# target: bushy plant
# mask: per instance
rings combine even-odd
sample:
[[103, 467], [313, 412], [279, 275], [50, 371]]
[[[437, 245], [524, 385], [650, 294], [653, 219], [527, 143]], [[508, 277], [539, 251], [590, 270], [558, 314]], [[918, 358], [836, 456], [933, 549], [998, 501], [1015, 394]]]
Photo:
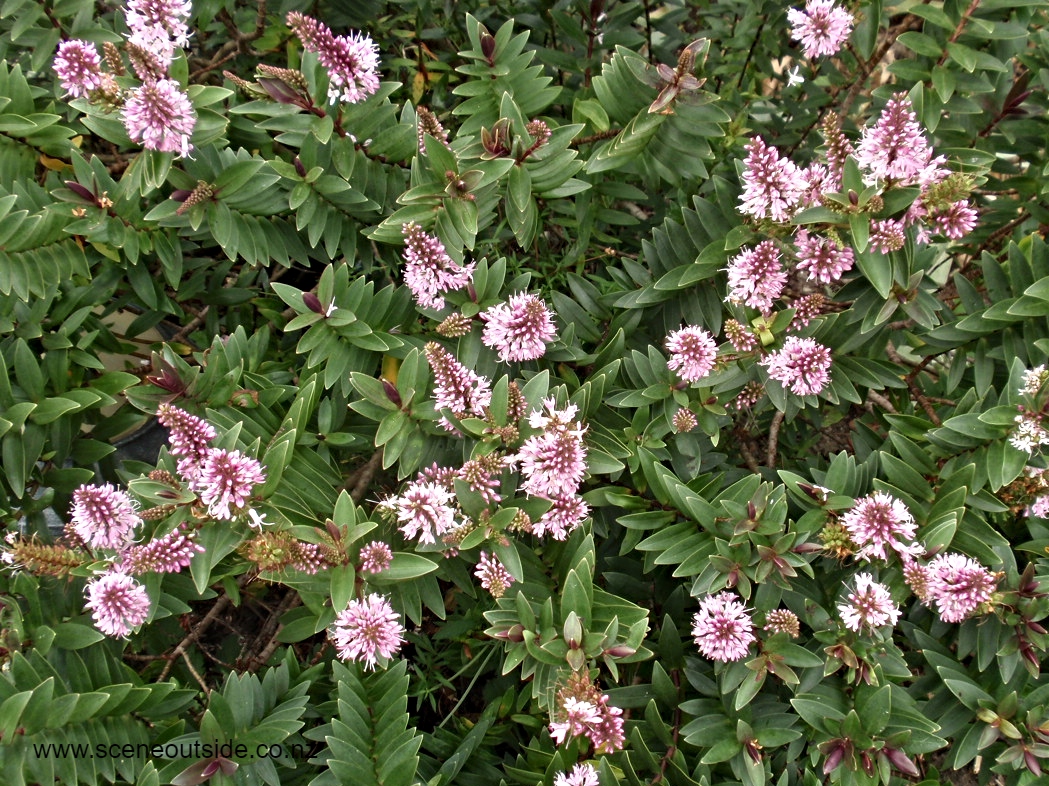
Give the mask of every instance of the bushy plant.
[[[1049, 480], [1043, 448], [1049, 443], [1049, 252], [1045, 244], [1047, 2], [904, 2], [619, 2], [480, 4], [131, 0], [126, 6], [5, 0], [0, 13], [0, 506], [7, 530], [0, 584], [0, 747], [5, 783], [529, 784], [930, 784], [963, 769], [982, 783], [1038, 783], [1049, 752], [1049, 696], [1041, 672], [1049, 639]], [[165, 438], [158, 451], [128, 454], [152, 432]]]

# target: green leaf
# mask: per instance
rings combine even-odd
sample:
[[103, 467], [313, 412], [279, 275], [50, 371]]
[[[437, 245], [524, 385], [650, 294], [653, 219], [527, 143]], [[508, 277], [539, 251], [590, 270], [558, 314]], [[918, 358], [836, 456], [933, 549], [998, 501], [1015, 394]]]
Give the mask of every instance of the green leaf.
[[395, 553], [388, 568], [380, 573], [370, 577], [370, 581], [377, 584], [406, 581], [420, 577], [436, 571], [439, 565], [426, 557], [419, 554], [409, 553]]

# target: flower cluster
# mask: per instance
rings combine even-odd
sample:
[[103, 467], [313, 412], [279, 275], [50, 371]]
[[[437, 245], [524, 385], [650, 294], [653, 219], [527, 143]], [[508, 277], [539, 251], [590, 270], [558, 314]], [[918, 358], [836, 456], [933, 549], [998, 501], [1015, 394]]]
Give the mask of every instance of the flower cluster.
[[101, 68], [101, 59], [94, 44], [78, 39], [70, 39], [59, 44], [53, 65], [62, 87], [71, 98], [86, 97], [93, 91], [102, 88], [104, 81], [104, 75]]
[[369, 36], [356, 32], [349, 36], [337, 36], [322, 22], [293, 10], [287, 17], [287, 24], [301, 41], [305, 50], [316, 55], [319, 63], [326, 70], [329, 80], [328, 94], [330, 102], [358, 103], [378, 91], [380, 85], [378, 71], [379, 62], [377, 46]]
[[597, 772], [591, 763], [578, 763], [572, 768], [571, 772], [565, 771], [559, 772], [555, 777], [554, 786], [600, 786], [600, 783]]
[[546, 345], [555, 339], [556, 332], [551, 313], [543, 300], [532, 294], [522, 293], [510, 297], [508, 302], [491, 307], [480, 315], [485, 324], [481, 339], [484, 344], [496, 350], [499, 358], [502, 362], [535, 360], [543, 356], [546, 350]]
[[868, 561], [873, 557], [883, 560], [888, 559], [887, 547], [905, 558], [921, 555], [925, 551], [920, 543], [915, 542], [916, 522], [904, 503], [887, 493], [878, 491], [861, 499], [842, 517], [842, 523], [852, 541], [861, 548], [857, 556]]
[[848, 602], [839, 605], [838, 610], [847, 629], [859, 632], [864, 629], [870, 630], [887, 625], [895, 625], [900, 613], [893, 602], [887, 587], [875, 581], [870, 573], [859, 573], [855, 578], [855, 590], [848, 595]]
[[455, 503], [455, 495], [446, 485], [429, 479], [421, 473], [416, 480], [408, 484], [400, 494], [388, 498], [378, 504], [380, 512], [392, 514], [402, 534], [409, 539], [416, 539], [422, 544], [434, 544], [461, 524], [459, 517], [461, 513]]
[[930, 605], [934, 604], [942, 620], [951, 623], [962, 622], [973, 614], [982, 605], [990, 601], [997, 585], [998, 577], [971, 558], [955, 553], [942, 553], [924, 566], [913, 564], [905, 574], [909, 584], [922, 601]]
[[[488, 379], [475, 373], [464, 366], [450, 353], [436, 342], [430, 342], [424, 346], [424, 353], [434, 373], [435, 384], [434, 395], [436, 409], [449, 409], [456, 418], [461, 419], [472, 416], [483, 418], [492, 396], [491, 383]], [[454, 425], [442, 416], [441, 425], [449, 431], [456, 431]]]
[[788, 159], [780, 157], [777, 148], [768, 146], [759, 135], [745, 146], [747, 155], [744, 161], [743, 183], [744, 189], [741, 199], [740, 212], [758, 219], [769, 218], [780, 223], [789, 220], [808, 188], [808, 182], [803, 171]]
[[137, 512], [138, 505], [126, 493], [110, 484], [100, 486], [84, 485], [75, 490], [72, 497], [71, 522], [74, 531], [79, 539], [90, 548], [120, 549], [129, 543], [133, 532], [143, 521]]
[[514, 581], [513, 577], [501, 562], [494, 556], [482, 551], [477, 566], [473, 574], [479, 579], [481, 586], [489, 592], [493, 598], [501, 598]]
[[[188, 156], [192, 149], [190, 139], [196, 124], [196, 112], [188, 96], [179, 83], [168, 77], [177, 47], [187, 46], [189, 37], [188, 20], [192, 9], [188, 0], [129, 0], [125, 15], [129, 31], [126, 48], [131, 65], [141, 84], [126, 91], [119, 88], [113, 74], [102, 70], [102, 61], [93, 43], [77, 39], [64, 41], [59, 47], [52, 65], [64, 89], [70, 97], [84, 97], [108, 107], [122, 107], [121, 116], [128, 136], [146, 149]], [[107, 43], [107, 63], [119, 75], [124, 73], [118, 50]]]
[[835, 0], [807, 0], [804, 10], [790, 8], [786, 15], [791, 26], [791, 38], [801, 43], [805, 56], [810, 59], [822, 56], [828, 56], [836, 54], [846, 42], [852, 30], [854, 23], [853, 15], [847, 10], [836, 5]]
[[793, 393], [801, 396], [818, 394], [829, 384], [831, 363], [830, 350], [813, 339], [790, 336], [785, 339], [782, 349], [768, 355], [761, 363], [766, 369], [770, 378], [779, 382]]
[[449, 257], [443, 244], [436, 236], [427, 233], [412, 221], [403, 226], [405, 241], [404, 257], [406, 264], [404, 272], [404, 281], [411, 291], [419, 308], [443, 309], [445, 305], [443, 293], [462, 289], [470, 284], [475, 265], [460, 266]]
[[803, 228], [798, 231], [795, 239], [798, 261], [797, 268], [806, 272], [812, 280], [827, 284], [837, 282], [844, 273], [852, 269], [855, 259], [852, 247], [844, 246], [832, 239], [812, 234], [807, 229]]
[[387, 598], [374, 592], [365, 599], [352, 599], [346, 608], [338, 613], [329, 634], [334, 644], [338, 657], [344, 660], [364, 662], [367, 669], [374, 669], [380, 658], [385, 660], [393, 657], [400, 649], [405, 631], [400, 622], [400, 616], [394, 611]]
[[391, 564], [393, 556], [391, 549], [387, 544], [380, 541], [372, 541], [362, 548], [359, 553], [358, 569], [363, 572], [375, 574], [387, 569]]
[[671, 356], [667, 367], [674, 372], [685, 382], [695, 382], [707, 376], [714, 368], [717, 352], [717, 347], [712, 335], [706, 330], [697, 326], [687, 326], [668, 334], [665, 345]]
[[745, 249], [730, 260], [727, 270], [730, 290], [727, 299], [731, 303], [741, 303], [755, 309], [766, 315], [771, 313], [773, 302], [780, 296], [787, 281], [787, 274], [781, 263], [781, 255], [774, 241], [763, 241], [753, 249]]
[[739, 660], [745, 657], [756, 638], [753, 633], [753, 625], [748, 611], [732, 592], [722, 592], [716, 595], [707, 596], [700, 603], [700, 608], [693, 617], [692, 633], [696, 644], [703, 655], [713, 660], [726, 662]]
[[104, 634], [115, 637], [126, 637], [132, 630], [144, 623], [148, 616], [151, 605], [150, 599], [145, 587], [126, 574], [114, 571], [99, 576], [88, 582], [85, 591], [87, 598], [85, 607], [91, 610], [95, 624]]
[[569, 677], [568, 684], [558, 691], [554, 718], [549, 725], [550, 734], [559, 746], [570, 738], [580, 736], [586, 736], [593, 745], [596, 753], [610, 753], [623, 749], [625, 742], [622, 709], [609, 705], [609, 697], [601, 692], [584, 674], [574, 674]]
[[524, 440], [517, 454], [506, 459], [511, 465], [519, 464], [523, 479], [522, 488], [527, 494], [550, 500], [552, 505], [533, 526], [533, 532], [541, 536], [549, 532], [556, 540], [564, 540], [589, 514], [588, 505], [576, 494], [586, 472], [586, 449], [583, 439], [586, 429], [575, 419], [578, 408], [574, 404], [558, 410], [554, 399], [546, 399], [544, 403], [545, 410], [535, 410], [529, 417], [529, 426], [542, 431]]

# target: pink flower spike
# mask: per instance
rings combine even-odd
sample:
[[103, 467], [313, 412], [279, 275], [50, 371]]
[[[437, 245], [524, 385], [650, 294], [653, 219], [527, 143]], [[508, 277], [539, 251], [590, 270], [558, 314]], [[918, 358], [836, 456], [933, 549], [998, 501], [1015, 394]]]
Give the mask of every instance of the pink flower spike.
[[438, 539], [458, 526], [454, 505], [455, 495], [440, 484], [418, 479], [408, 485], [400, 495], [389, 498], [380, 504], [380, 508], [393, 513], [405, 538], [416, 539], [422, 544], [434, 544]]
[[100, 486], [84, 485], [75, 490], [72, 497], [71, 522], [78, 537], [91, 548], [122, 549], [131, 539], [133, 531], [143, 522], [137, 512], [137, 505], [127, 493], [110, 484]]
[[776, 352], [771, 353], [760, 363], [766, 368], [770, 378], [778, 381], [786, 388], [797, 395], [806, 396], [820, 393], [829, 382], [831, 362], [830, 350], [812, 339], [789, 336], [784, 342], [783, 348]]
[[591, 763], [577, 763], [570, 772], [566, 771], [559, 772], [555, 777], [554, 786], [600, 786], [600, 783], [597, 772]]
[[876, 557], [883, 560], [888, 558], [886, 547], [890, 548], [906, 559], [924, 554], [924, 548], [915, 539], [917, 525], [913, 517], [903, 502], [884, 492], [878, 491], [859, 500], [842, 518], [842, 523], [854, 543], [861, 547], [856, 556], [866, 560]]
[[333, 628], [328, 631], [340, 659], [351, 661], [364, 661], [366, 669], [374, 669], [380, 659], [391, 659], [400, 649], [405, 631], [400, 622], [400, 616], [394, 611], [387, 598], [374, 592], [364, 600], [352, 599], [346, 608], [337, 614]]
[[941, 618], [947, 622], [955, 623], [965, 621], [980, 605], [989, 601], [996, 587], [997, 577], [973, 559], [957, 553], [945, 553], [937, 556], [926, 567], [928, 579], [927, 591], [936, 605]]
[[838, 608], [846, 627], [850, 630], [858, 632], [865, 628], [870, 630], [886, 625], [895, 625], [901, 613], [895, 605], [887, 588], [874, 580], [870, 573], [859, 573], [856, 577], [856, 590], [848, 595], [848, 603], [839, 604]]
[[696, 644], [703, 655], [713, 660], [726, 662], [740, 660], [746, 656], [750, 647], [756, 640], [753, 634], [753, 625], [747, 610], [734, 594], [729, 592], [722, 592], [717, 595], [708, 596], [701, 601], [699, 611], [694, 615], [692, 633]]
[[945, 210], [933, 214], [933, 222], [938, 232], [951, 239], [961, 239], [970, 233], [977, 223], [977, 214], [967, 200], [951, 203]]
[[791, 37], [801, 43], [805, 56], [810, 59], [822, 56], [828, 56], [836, 54], [846, 42], [853, 28], [854, 20], [849, 11], [836, 5], [832, 0], [807, 0], [804, 11], [797, 9], [790, 9], [786, 14], [791, 27]]
[[191, 13], [191, 3], [187, 0], [128, 0], [125, 17], [133, 36], [147, 30], [162, 32], [171, 38], [173, 44], [184, 48], [188, 43], [189, 33], [187, 22]]
[[[455, 357], [435, 341], [425, 344], [424, 353], [433, 371], [435, 384], [434, 391], [435, 406], [438, 410], [448, 409], [458, 418], [474, 417], [483, 418], [492, 396], [491, 383], [487, 378], [479, 375], [463, 366]], [[442, 418], [441, 424], [446, 430], [453, 431], [454, 427], [446, 418]]]
[[773, 302], [781, 295], [787, 280], [787, 274], [781, 263], [781, 255], [774, 241], [767, 240], [760, 243], [753, 249], [744, 249], [729, 261], [727, 271], [730, 290], [727, 299], [731, 303], [739, 303], [760, 310], [763, 315], [771, 314]]
[[449, 257], [443, 244], [436, 236], [426, 233], [415, 222], [408, 222], [402, 229], [405, 239], [404, 258], [406, 262], [404, 273], [404, 281], [411, 291], [419, 307], [439, 310], [445, 308], [443, 293], [465, 288], [471, 281], [475, 265], [471, 263], [466, 267], [458, 265]]
[[767, 146], [759, 135], [746, 145], [747, 156], [744, 161], [744, 171], [742, 177], [744, 187], [739, 212], [757, 219], [771, 218], [775, 222], [784, 222], [790, 219], [809, 187], [805, 172], [788, 159], [781, 158], [776, 148]]
[[541, 410], [530, 413], [529, 423], [532, 427], [544, 429], [542, 433], [529, 437], [523, 444], [513, 460], [520, 463], [521, 472], [525, 479], [522, 487], [527, 494], [548, 499], [562, 499], [573, 496], [581, 483], [586, 471], [586, 449], [583, 439], [586, 429], [579, 422], [574, 420], [576, 409], [574, 405], [558, 411], [552, 398], [543, 402], [549, 415], [543, 415]]
[[391, 549], [386, 543], [379, 541], [372, 541], [360, 550], [358, 568], [362, 572], [376, 574], [388, 568], [391, 564], [393, 555]]
[[544, 356], [547, 344], [557, 337], [551, 314], [544, 301], [534, 295], [522, 293], [510, 297], [507, 303], [491, 307], [480, 315], [486, 323], [482, 336], [482, 342], [497, 351], [500, 360], [504, 362], [534, 360]]
[[828, 284], [838, 281], [844, 273], [852, 268], [855, 260], [852, 248], [848, 246], [843, 246], [828, 238], [812, 235], [807, 229], [803, 228], [798, 231], [795, 241], [798, 259], [798, 269], [805, 271], [810, 278], [820, 283]]
[[175, 153], [183, 157], [187, 157], [192, 149], [190, 140], [196, 121], [195, 111], [188, 97], [174, 80], [161, 79], [154, 82], [148, 82], [133, 90], [123, 108], [123, 122], [132, 141], [140, 142], [145, 149]]
[[256, 484], [265, 483], [266, 477], [261, 464], [256, 460], [239, 452], [213, 448], [208, 450], [200, 465], [200, 475], [192, 484], [200, 499], [207, 506], [209, 515], [222, 520], [233, 520], [245, 509]]
[[60, 42], [54, 59], [53, 66], [63, 88], [69, 96], [74, 98], [87, 96], [91, 91], [100, 88], [103, 83], [103, 75], [101, 69], [101, 59], [94, 44], [77, 39]]
[[187, 530], [182, 526], [161, 537], [144, 544], [131, 545], [121, 556], [120, 569], [130, 574], [136, 575], [148, 572], [163, 573], [176, 573], [189, 566], [194, 556], [205, 551], [204, 547], [195, 541], [196, 530]]
[[479, 580], [482, 587], [490, 592], [493, 598], [499, 598], [503, 596], [508, 588], [514, 583], [514, 578], [500, 561], [494, 556], [482, 551], [477, 565], [474, 574]]
[[942, 178], [944, 171], [941, 165], [946, 161], [941, 157], [934, 159], [931, 148], [916, 118], [910, 99], [903, 93], [898, 93], [889, 100], [875, 124], [865, 128], [855, 153], [856, 162], [872, 177], [879, 180], [891, 180], [903, 185], [918, 184], [926, 185]]
[[159, 406], [157, 413], [158, 422], [169, 430], [170, 454], [177, 457], [202, 458], [209, 448], [209, 444], [217, 435], [216, 430], [204, 420], [181, 409], [166, 403]]
[[561, 715], [563, 720], [551, 723], [549, 727], [552, 736], [558, 745], [562, 744], [570, 737], [579, 736], [588, 732], [590, 728], [602, 721], [602, 714], [596, 705], [590, 702], [571, 698], [566, 698], [561, 708]]
[[562, 541], [566, 540], [569, 534], [583, 523], [589, 515], [589, 505], [579, 496], [569, 496], [552, 499], [552, 507], [542, 514], [539, 520], [532, 525], [532, 533], [538, 537], [550, 534], [555, 540]]
[[151, 602], [145, 587], [123, 573], [111, 572], [90, 580], [85, 589], [87, 600], [84, 607], [91, 609], [96, 627], [106, 635], [114, 637], [126, 637], [132, 630], [144, 623], [149, 613]]
[[311, 17], [293, 11], [287, 15], [287, 24], [300, 39], [306, 51], [316, 54], [319, 62], [327, 71], [330, 82], [328, 92], [330, 102], [358, 103], [378, 91], [380, 84], [378, 72], [378, 47], [370, 37], [362, 33], [355, 32], [348, 36], [335, 36], [325, 24]]
[[714, 367], [717, 353], [717, 346], [711, 333], [697, 326], [686, 326], [669, 334], [664, 344], [671, 355], [668, 365], [669, 369], [676, 372], [683, 382], [695, 382], [707, 376]]

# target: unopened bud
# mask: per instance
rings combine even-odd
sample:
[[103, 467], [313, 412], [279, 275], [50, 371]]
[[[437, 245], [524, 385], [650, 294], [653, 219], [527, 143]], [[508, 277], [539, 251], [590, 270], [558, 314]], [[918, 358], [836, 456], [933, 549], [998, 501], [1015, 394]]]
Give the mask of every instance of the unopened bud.
[[72, 191], [83, 200], [85, 204], [95, 205], [96, 201], [94, 193], [84, 186], [75, 181], [66, 181], [65, 184], [68, 189]]
[[303, 292], [303, 304], [310, 310], [317, 314], [324, 315], [325, 309], [317, 295], [312, 292]]
[[496, 39], [485, 29], [480, 36], [480, 41], [482, 53], [489, 62], [489, 64], [495, 64], [493, 59], [496, 47]]
[[883, 752], [890, 763], [898, 770], [906, 775], [913, 777], [919, 777], [920, 771], [907, 755], [898, 749], [886, 747]]
[[381, 381], [384, 391], [388, 399], [396, 406], [401, 407], [402, 405], [402, 399], [395, 385], [383, 377]]
[[636, 653], [636, 649], [623, 644], [618, 644], [604, 650], [603, 654], [614, 658], [624, 658], [632, 656]]

